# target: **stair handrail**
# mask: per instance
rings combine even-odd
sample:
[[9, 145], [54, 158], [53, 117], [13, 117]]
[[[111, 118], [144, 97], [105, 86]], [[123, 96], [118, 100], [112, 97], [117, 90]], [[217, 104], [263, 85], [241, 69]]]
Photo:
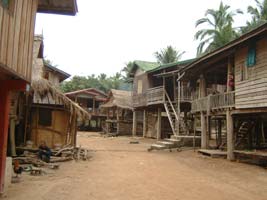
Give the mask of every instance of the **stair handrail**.
[[174, 107], [173, 106], [172, 102], [165, 88], [164, 90], [164, 94], [166, 95], [167, 99], [171, 106], [173, 112], [177, 121], [179, 121], [179, 119]]

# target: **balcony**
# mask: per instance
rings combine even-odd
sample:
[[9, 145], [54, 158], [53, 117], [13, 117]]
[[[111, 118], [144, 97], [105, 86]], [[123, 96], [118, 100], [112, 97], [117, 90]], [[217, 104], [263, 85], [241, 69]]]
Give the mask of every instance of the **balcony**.
[[147, 105], [160, 104], [164, 103], [164, 98], [165, 92], [164, 94], [164, 89], [161, 85], [160, 87], [151, 88], [147, 90]]
[[150, 105], [161, 104], [164, 102], [164, 90], [162, 86], [158, 87], [156, 87], [148, 89], [146, 92], [147, 93], [137, 94], [133, 95], [133, 107], [142, 107]]
[[204, 111], [209, 112], [213, 110], [229, 108], [235, 107], [235, 98], [234, 100], [235, 92], [233, 91], [231, 92], [229, 92], [220, 94], [210, 95], [206, 97], [198, 99], [192, 102], [191, 111], [194, 112], [199, 112]]

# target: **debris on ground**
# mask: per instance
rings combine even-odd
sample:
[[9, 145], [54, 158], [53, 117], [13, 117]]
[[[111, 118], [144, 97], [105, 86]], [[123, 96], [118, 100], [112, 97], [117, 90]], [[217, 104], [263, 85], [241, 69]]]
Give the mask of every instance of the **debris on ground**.
[[43, 161], [38, 158], [38, 151], [35, 150], [37, 149], [29, 149], [29, 148], [23, 152], [24, 153], [19, 156], [15, 157], [13, 157], [13, 163], [18, 162], [19, 162], [19, 164], [23, 166], [23, 171], [26, 172], [30, 172], [31, 175], [36, 175], [34, 176], [42, 175], [44, 171], [40, 168], [43, 167], [54, 170], [59, 169], [60, 165], [57, 163], [64, 162], [73, 160], [77, 161], [81, 160], [85, 161], [90, 159], [91, 155], [89, 154], [89, 150], [81, 147], [82, 146], [76, 147], [64, 146], [66, 147], [51, 150], [52, 154], [49, 163]]
[[129, 144], [139, 144], [139, 141], [130, 141]]

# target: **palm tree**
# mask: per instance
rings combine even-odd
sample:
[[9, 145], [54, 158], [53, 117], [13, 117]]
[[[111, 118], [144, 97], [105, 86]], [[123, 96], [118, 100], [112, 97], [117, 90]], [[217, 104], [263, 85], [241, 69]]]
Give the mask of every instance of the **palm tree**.
[[229, 11], [230, 7], [231, 6], [225, 5], [221, 2], [218, 10], [210, 9], [206, 10], [205, 17], [200, 19], [196, 21], [196, 27], [197, 27], [203, 24], [207, 24], [210, 28], [204, 29], [202, 29], [196, 32], [195, 37], [196, 40], [200, 40], [200, 43], [197, 49], [197, 54], [198, 56], [204, 53], [207, 53], [217, 48], [222, 46], [227, 43], [236, 38], [238, 34], [236, 31], [236, 29], [232, 27], [233, 19], [233, 18], [236, 14], [240, 14], [243, 12], [242, 11], [238, 9], [233, 11]]
[[252, 19], [251, 21], [247, 21], [247, 26], [245, 27], [243, 27], [242, 32], [246, 32], [266, 22], [267, 22], [267, 0], [262, 0], [264, 1], [260, 2], [257, 0], [255, 0], [256, 4], [256, 7], [248, 6], [247, 11], [248, 13], [252, 15]]
[[171, 46], [167, 46], [167, 48], [165, 49], [160, 50], [160, 52], [155, 52], [154, 54], [157, 60], [160, 64], [165, 64], [179, 61], [184, 53], [186, 52], [182, 51], [184, 52], [181, 52], [177, 50]]
[[127, 62], [129, 63], [125, 63], [125, 67], [120, 71], [122, 72], [126, 75], [124, 75], [124, 80], [125, 80], [129, 79], [131, 75], [131, 71], [133, 67], [134, 63], [132, 62]]

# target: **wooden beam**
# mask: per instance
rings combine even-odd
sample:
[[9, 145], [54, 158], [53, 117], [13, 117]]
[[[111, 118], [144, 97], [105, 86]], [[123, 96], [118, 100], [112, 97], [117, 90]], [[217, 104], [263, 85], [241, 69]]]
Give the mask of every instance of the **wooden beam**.
[[0, 85], [0, 192], [2, 192], [4, 187], [5, 168], [6, 162], [7, 145], [8, 131], [9, 111], [10, 105], [9, 94], [8, 90], [4, 89], [5, 85]]
[[206, 122], [204, 112], [201, 112], [201, 148], [203, 149], [207, 149], [207, 133]]
[[157, 124], [157, 140], [160, 140], [161, 138], [161, 108], [158, 108]]
[[15, 119], [14, 117], [10, 119], [10, 128], [9, 135], [11, 150], [11, 156], [16, 156], [16, 151], [15, 136]]
[[146, 110], [144, 110], [143, 113], [143, 137], [147, 136], [146, 135], [146, 126], [147, 126], [146, 122], [147, 118], [146, 120], [147, 116], [146, 115]]
[[[234, 130], [233, 126], [234, 126], [233, 118], [230, 112], [230, 109], [227, 109], [226, 113], [226, 117], [227, 133], [227, 159], [230, 160], [234, 160]], [[232, 89], [231, 85], [229, 83], [232, 73], [233, 64], [233, 60], [229, 57], [228, 59], [227, 74], [227, 92], [230, 92]]]
[[134, 138], [136, 136], [137, 128], [137, 121], [136, 116], [136, 112], [134, 109], [133, 114], [133, 122], [132, 135]]
[[119, 113], [119, 108], [117, 108], [116, 112], [117, 110], [116, 114], [117, 126], [117, 135], [119, 135], [120, 131], [120, 129], [119, 126], [120, 128], [119, 124], [120, 126], [119, 121], [120, 120]]
[[229, 110], [227, 110], [226, 115], [227, 132], [227, 159], [230, 160], [234, 160], [234, 136], [233, 123], [233, 119], [232, 115], [231, 115]]

